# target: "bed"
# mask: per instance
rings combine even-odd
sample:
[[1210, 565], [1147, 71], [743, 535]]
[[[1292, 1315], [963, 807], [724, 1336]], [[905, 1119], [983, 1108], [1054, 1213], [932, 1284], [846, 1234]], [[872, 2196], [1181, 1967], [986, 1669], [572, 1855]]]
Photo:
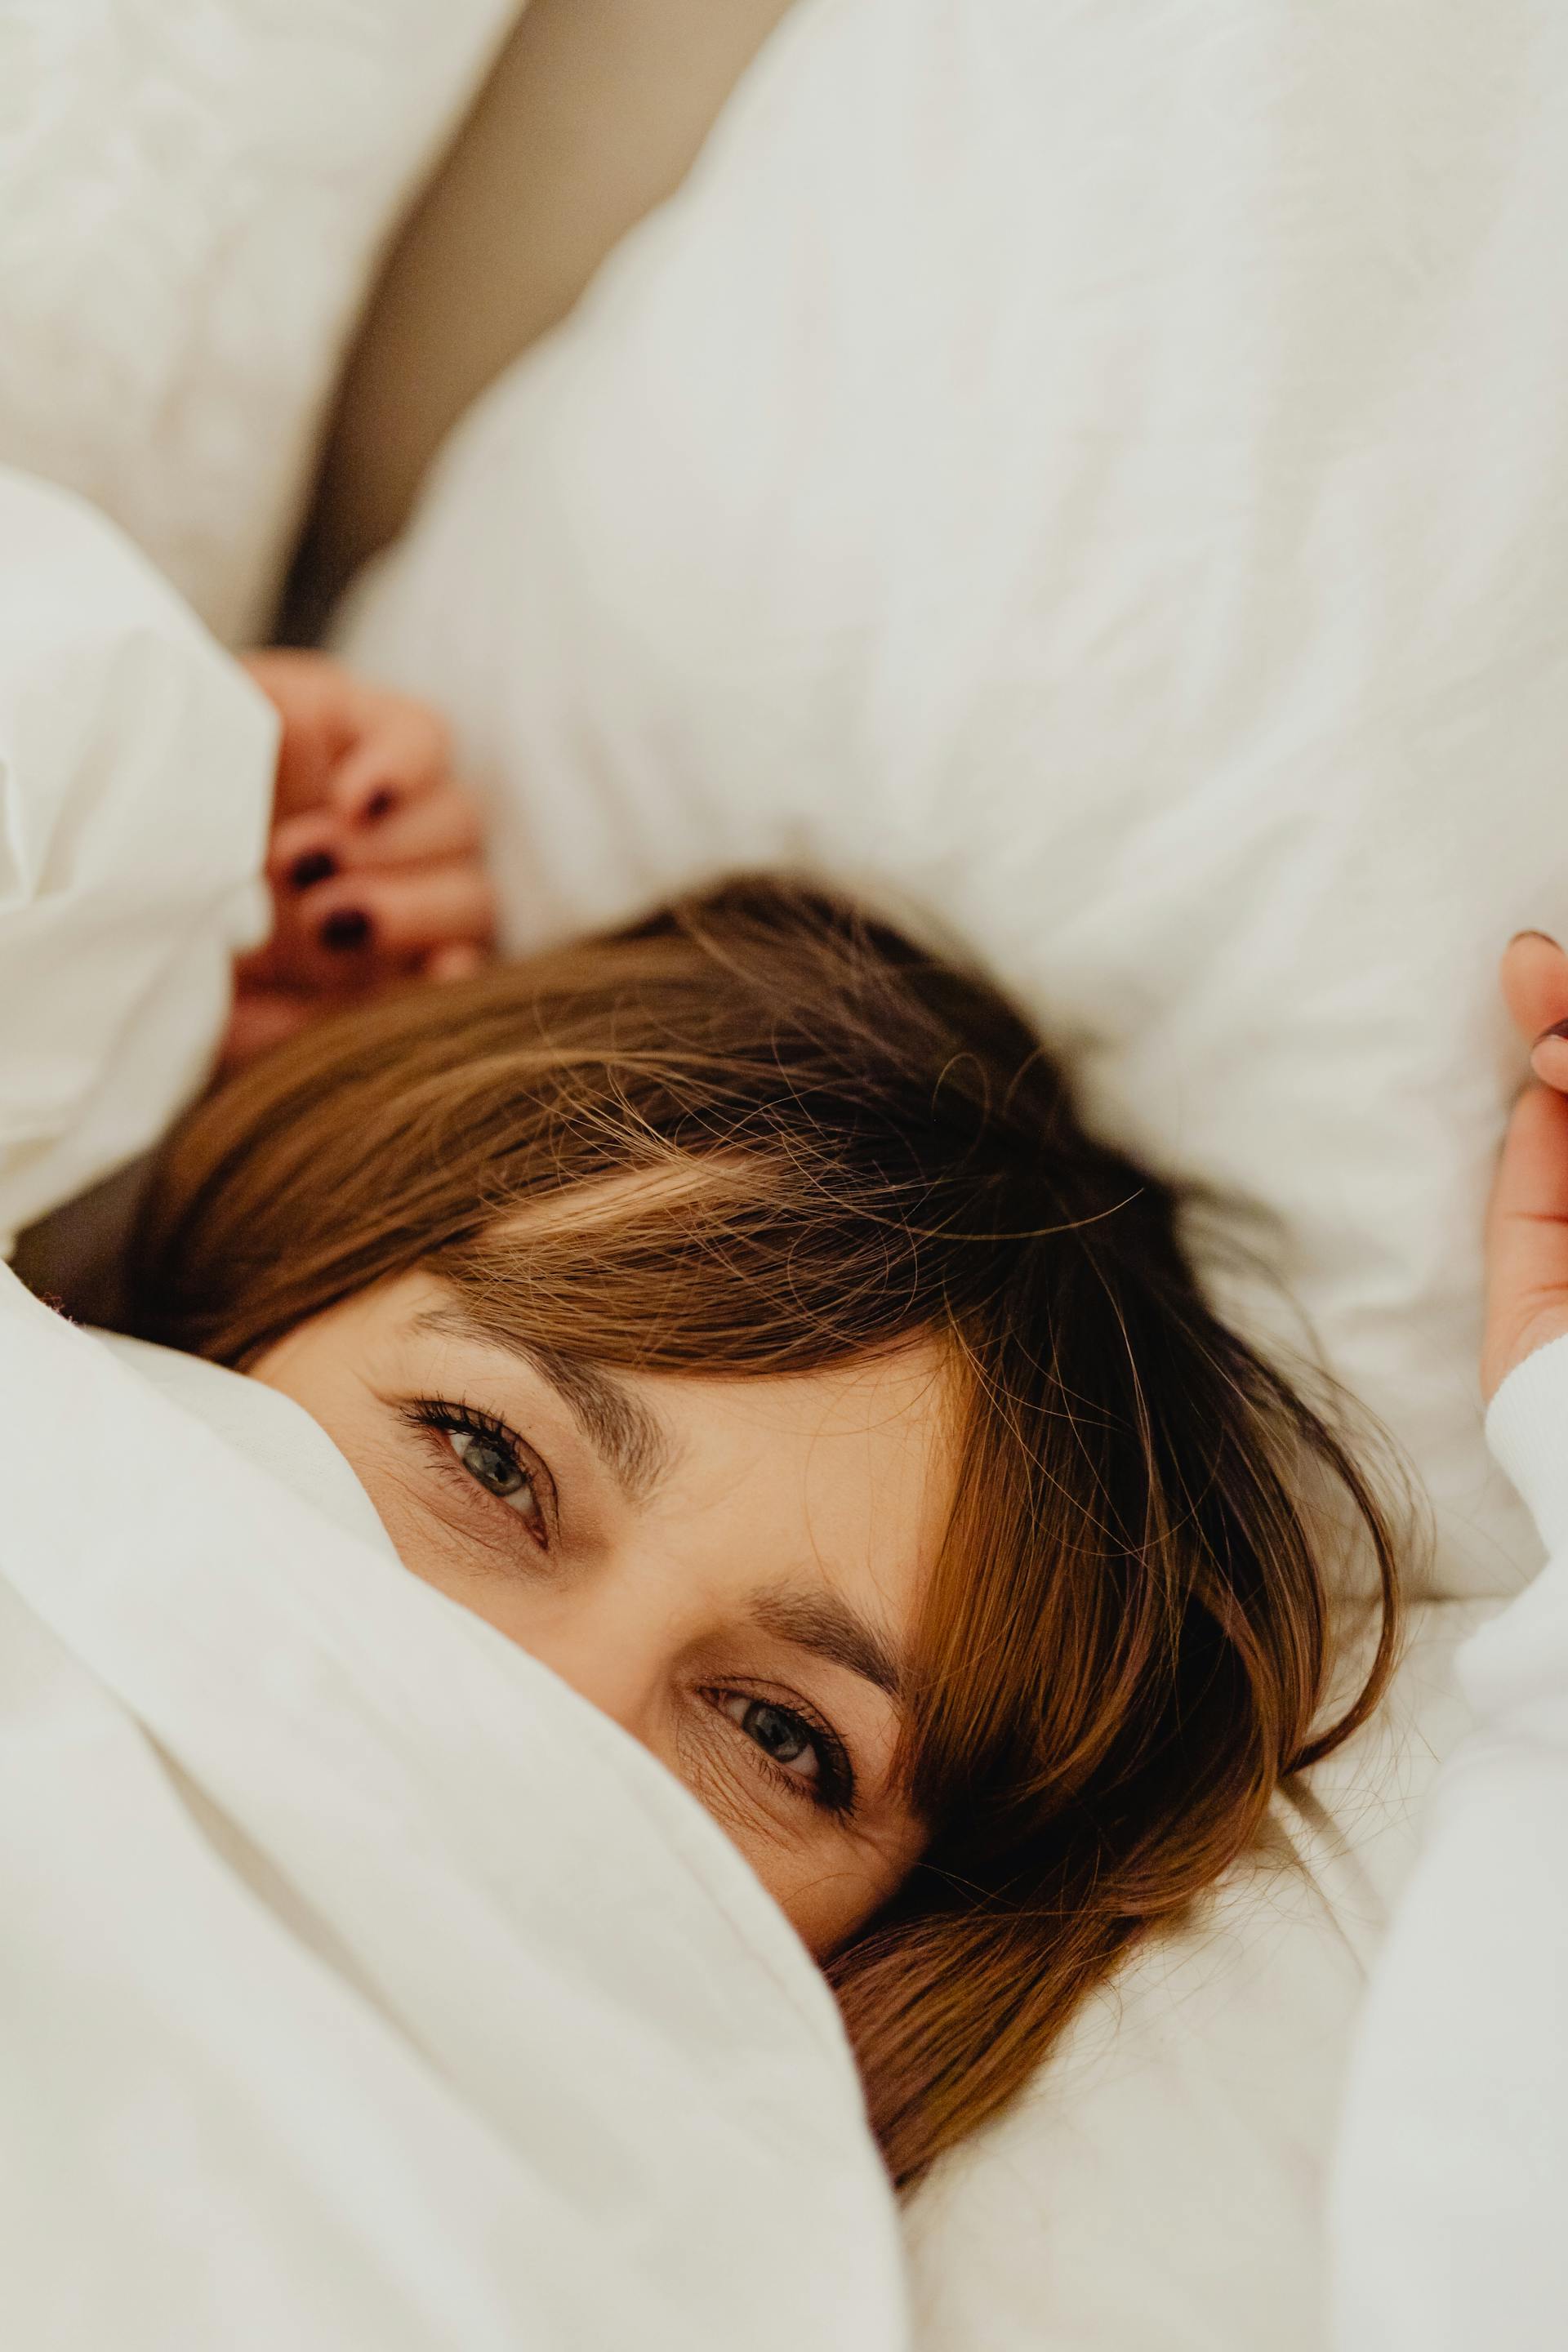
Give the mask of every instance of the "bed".
[[[1565, 319], [1548, 298], [1568, 211], [1568, 26], [1521, 0], [1445, 10], [1182, 5], [1089, 11], [1050, 0], [801, 0], [746, 71], [680, 191], [618, 244], [566, 322], [503, 373], [444, 446], [408, 530], [355, 584], [333, 625], [344, 654], [447, 707], [496, 821], [510, 937], [520, 944], [624, 913], [726, 866], [778, 858], [856, 886], [981, 955], [1078, 1059], [1095, 1115], [1121, 1139], [1222, 1203], [1207, 1228], [1220, 1295], [1280, 1348], [1319, 1354], [1386, 1430], [1420, 1485], [1413, 1549], [1425, 1600], [1386, 1720], [1277, 1811], [1275, 1844], [1095, 2008], [1020, 2108], [931, 2181], [905, 2217], [921, 2352], [1125, 2346], [1297, 2352], [1324, 2341], [1324, 2188], [1345, 2053], [1436, 1761], [1463, 1726], [1448, 1668], [1455, 1644], [1531, 1571], [1535, 1539], [1483, 1452], [1474, 1382], [1479, 1212], [1516, 1063], [1489, 992], [1489, 965], [1512, 929], [1558, 926], [1568, 872], [1560, 781], [1568, 719]], [[226, 542], [204, 488], [121, 456], [89, 467], [111, 406], [39, 454], [0, 398], [0, 449], [89, 489], [229, 634], [268, 604], [371, 258], [510, 19], [458, 10], [396, 151], [310, 249], [338, 291], [289, 362], [288, 489], [255, 493], [268, 529]], [[166, 361], [192, 420], [237, 451], [265, 437], [241, 370], [221, 368], [210, 283], [174, 258], [186, 343]], [[121, 187], [121, 215], [152, 230], [223, 153], [234, 94], [208, 98], [206, 144]], [[212, 41], [261, 37], [245, 0], [187, 0]], [[167, 65], [130, 8], [143, 77], [116, 86], [124, 110]], [[269, 182], [248, 217], [274, 268]], [[48, 197], [50, 168], [23, 150], [11, 169]], [[214, 571], [185, 565], [195, 507]]]

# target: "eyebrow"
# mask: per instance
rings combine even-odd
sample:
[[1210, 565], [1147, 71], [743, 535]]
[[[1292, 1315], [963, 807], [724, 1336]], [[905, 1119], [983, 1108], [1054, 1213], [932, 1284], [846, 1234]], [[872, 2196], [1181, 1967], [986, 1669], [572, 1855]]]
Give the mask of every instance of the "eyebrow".
[[668, 1469], [676, 1448], [665, 1423], [615, 1375], [577, 1357], [525, 1343], [512, 1332], [490, 1325], [482, 1315], [460, 1301], [433, 1309], [417, 1318], [415, 1329], [496, 1346], [531, 1367], [563, 1401], [595, 1451], [602, 1457], [629, 1500], [645, 1500]]
[[905, 1703], [909, 1677], [885, 1636], [866, 1618], [842, 1600], [829, 1594], [811, 1595], [774, 1590], [757, 1595], [749, 1611], [755, 1622], [787, 1643], [840, 1666], [868, 1682], [898, 1704]]
[[[667, 1472], [676, 1449], [665, 1424], [614, 1375], [577, 1357], [526, 1344], [513, 1332], [489, 1324], [482, 1314], [460, 1300], [420, 1315], [415, 1329], [496, 1346], [531, 1367], [560, 1395], [630, 1500], [644, 1499]], [[908, 1705], [909, 1674], [886, 1637], [868, 1619], [836, 1595], [802, 1593], [776, 1587], [754, 1596], [749, 1612], [754, 1622], [789, 1644], [847, 1670], [879, 1690], [898, 1706]]]

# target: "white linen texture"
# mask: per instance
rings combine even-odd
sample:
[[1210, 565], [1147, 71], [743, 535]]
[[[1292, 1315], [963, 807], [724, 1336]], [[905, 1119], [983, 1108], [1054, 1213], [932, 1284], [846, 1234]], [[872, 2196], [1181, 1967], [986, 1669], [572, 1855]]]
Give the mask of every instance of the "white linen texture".
[[131, 533], [226, 644], [250, 644], [267, 628], [304, 502], [324, 414], [359, 308], [384, 246], [521, 12], [523, 0], [2, 0], [0, 41], [0, 458], [79, 490]]
[[234, 953], [264, 939], [269, 915], [258, 877], [270, 814], [279, 726], [270, 708], [129, 541], [72, 496], [0, 466], [0, 1258], [7, 1255], [20, 1229], [145, 1151], [206, 1076], [228, 1009]]

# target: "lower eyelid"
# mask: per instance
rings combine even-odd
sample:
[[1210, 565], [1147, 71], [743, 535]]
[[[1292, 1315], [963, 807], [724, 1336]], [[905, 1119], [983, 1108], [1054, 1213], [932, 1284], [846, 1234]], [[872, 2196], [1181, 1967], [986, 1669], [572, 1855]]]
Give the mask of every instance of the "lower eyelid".
[[[498, 1510], [508, 1510], [506, 1498], [490, 1496], [465, 1468], [451, 1442], [451, 1433], [443, 1427], [430, 1423], [417, 1423], [418, 1433], [426, 1441], [428, 1453], [441, 1476], [453, 1484], [454, 1491], [461, 1494], [466, 1503], [488, 1503]], [[549, 1549], [542, 1507], [536, 1494], [534, 1501], [539, 1516], [538, 1530], [521, 1511], [511, 1510], [509, 1515], [517, 1520], [526, 1536], [542, 1552]]]
[[[858, 1782], [847, 1753], [840, 1755], [834, 1742], [797, 1707], [782, 1701], [769, 1701], [764, 1694], [712, 1686], [705, 1696], [739, 1742], [749, 1751], [758, 1769], [818, 1811], [847, 1813], [855, 1810]], [[726, 1711], [722, 1701], [736, 1700], [777, 1705], [783, 1712], [799, 1717], [818, 1759], [816, 1773], [807, 1778], [772, 1759]]]
[[[749, 1747], [770, 1766], [804, 1786], [810, 1786], [814, 1778], [822, 1776], [826, 1761], [823, 1737], [797, 1711], [740, 1691], [722, 1695], [720, 1711], [740, 1734]], [[805, 1728], [807, 1745], [816, 1761], [817, 1771], [816, 1776], [794, 1771], [791, 1766], [770, 1755], [746, 1730], [742, 1716], [731, 1710], [738, 1705], [742, 1712], [752, 1706], [776, 1706], [779, 1713], [800, 1722]]]
[[448, 1431], [444, 1433], [448, 1452], [475, 1486], [493, 1499], [512, 1508], [515, 1498], [526, 1491], [528, 1500], [536, 1513], [542, 1513], [535, 1477], [523, 1464], [511, 1457], [511, 1462], [520, 1477], [520, 1486], [508, 1495], [498, 1495], [469, 1469], [466, 1453], [459, 1451], [459, 1439], [467, 1438], [471, 1444], [473, 1438], [471, 1433]]

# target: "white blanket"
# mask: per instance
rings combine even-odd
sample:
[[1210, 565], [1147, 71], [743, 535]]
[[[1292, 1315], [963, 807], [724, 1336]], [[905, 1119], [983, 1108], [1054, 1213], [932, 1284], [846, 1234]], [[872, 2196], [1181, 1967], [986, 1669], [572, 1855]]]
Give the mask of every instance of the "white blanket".
[[[284, 1484], [224, 1438], [170, 1368], [75, 1329], [0, 1271], [0, 2276], [5, 2342], [30, 2352], [309, 2352], [350, 2347], [728, 2352], [733, 2344], [889, 2352], [904, 2339], [895, 2218], [833, 2001], [795, 1935], [707, 1815], [640, 1748], [495, 1632], [404, 1572], [321, 1433], [269, 1396], [266, 1441], [309, 1458], [309, 1475]], [[0, 644], [0, 1213], [35, 1208], [110, 1163], [135, 1139], [101, 1111], [118, 1072], [135, 1071], [139, 1120], [165, 1118], [198, 1076], [225, 1006], [216, 967], [242, 907], [270, 739], [214, 653], [117, 543], [69, 503], [0, 478], [0, 615], [34, 599], [33, 630]], [[4, 562], [25, 544], [38, 583]]]

